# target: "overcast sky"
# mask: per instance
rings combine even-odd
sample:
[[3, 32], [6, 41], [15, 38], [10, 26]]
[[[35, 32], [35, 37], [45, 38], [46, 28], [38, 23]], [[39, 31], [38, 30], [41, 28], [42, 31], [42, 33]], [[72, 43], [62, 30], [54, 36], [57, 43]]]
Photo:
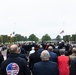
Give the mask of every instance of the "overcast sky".
[[47, 33], [48, 34], [52, 37], [50, 38], [54, 38], [59, 34], [60, 34], [61, 31], [64, 30], [64, 33], [60, 35], [62, 36], [68, 34], [66, 35], [71, 34], [69, 35], [76, 33], [76, 0], [0, 0], [0, 36], [1, 34], [5, 34], [10, 35], [14, 30], [16, 34], [21, 34], [25, 36], [28, 36], [33, 33], [38, 37], [41, 38], [42, 36], [43, 35]]

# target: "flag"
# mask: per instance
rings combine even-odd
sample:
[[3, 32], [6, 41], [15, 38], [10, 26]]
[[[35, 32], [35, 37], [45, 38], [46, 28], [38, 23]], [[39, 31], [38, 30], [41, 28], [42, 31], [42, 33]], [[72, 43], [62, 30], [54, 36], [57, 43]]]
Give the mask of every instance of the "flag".
[[18, 75], [19, 71], [19, 65], [15, 63], [11, 63], [7, 65], [6, 70], [7, 75]]
[[15, 32], [12, 32], [10, 35], [11, 37], [15, 35]]
[[13, 32], [13, 34], [14, 36], [15, 32]]
[[9, 35], [12, 36], [12, 33]]
[[60, 34], [64, 33], [64, 31], [63, 29], [60, 33]]

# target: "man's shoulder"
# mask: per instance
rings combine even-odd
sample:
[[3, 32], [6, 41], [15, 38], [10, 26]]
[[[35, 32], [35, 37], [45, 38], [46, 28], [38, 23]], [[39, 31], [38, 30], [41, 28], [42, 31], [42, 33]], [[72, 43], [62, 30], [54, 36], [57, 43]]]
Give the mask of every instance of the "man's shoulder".
[[50, 65], [57, 65], [57, 63], [56, 62], [48, 61], [42, 61], [34, 64], [37, 65], [41, 65], [45, 63], [45, 62], [49, 64]]
[[20, 61], [24, 61], [26, 60], [20, 57], [15, 57], [17, 58], [9, 58], [4, 61], [3, 62], [2, 64], [9, 62], [13, 62], [18, 61], [16, 62]]
[[13, 59], [9, 58], [2, 62], [1, 67], [3, 67], [3, 68], [7, 66], [8, 64], [15, 63], [19, 65], [19, 66], [23, 65], [21, 66], [26, 65], [27, 65], [27, 64], [26, 60], [20, 57], [15, 58], [17, 59]]
[[39, 62], [38, 62], [34, 64], [36, 66], [41, 64], [42, 62], [43, 61]]
[[57, 65], [57, 63], [52, 61], [48, 61], [52, 64], [55, 65]]
[[76, 57], [71, 60], [74, 61], [76, 64]]
[[51, 54], [56, 56], [56, 53], [52, 52], [48, 52]]

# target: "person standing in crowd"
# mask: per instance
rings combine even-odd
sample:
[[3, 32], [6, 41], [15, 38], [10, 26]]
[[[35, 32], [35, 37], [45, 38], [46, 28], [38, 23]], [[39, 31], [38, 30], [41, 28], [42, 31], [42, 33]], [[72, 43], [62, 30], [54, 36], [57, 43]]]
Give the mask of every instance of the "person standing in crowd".
[[50, 56], [50, 61], [57, 62], [57, 57], [56, 53], [53, 52], [53, 47], [51, 46], [49, 46], [48, 49]]
[[1, 64], [4, 60], [4, 58], [0, 50], [0, 67], [1, 69]]
[[76, 57], [71, 60], [70, 69], [70, 75], [76, 75]]
[[32, 49], [29, 53], [29, 55], [35, 52], [35, 47], [32, 47]]
[[25, 50], [26, 49], [22, 48], [22, 44], [18, 44], [19, 49], [20, 47], [21, 52], [19, 53], [23, 54], [27, 54], [25, 52]]
[[19, 48], [18, 51], [20, 57], [25, 59], [27, 62], [28, 60], [26, 56], [26, 54], [22, 53], [21, 52], [21, 48]]
[[40, 55], [43, 50], [44, 50], [42, 45], [40, 45], [39, 48], [38, 52]]
[[[26, 54], [21, 53], [21, 48], [19, 47], [18, 51], [19, 57], [24, 58], [27, 62], [28, 60], [26, 56]], [[11, 54], [9, 53], [7, 56], [7, 58], [10, 58]]]
[[33, 75], [59, 75], [59, 73], [57, 63], [50, 61], [49, 60], [50, 56], [48, 51], [46, 50], [45, 50], [41, 53], [41, 57], [40, 55], [42, 61], [35, 64], [34, 63], [33, 71]]
[[62, 56], [58, 56], [58, 63], [59, 71], [59, 75], [69, 75], [69, 57], [67, 56], [65, 56], [65, 49], [60, 49], [60, 55]]
[[19, 49], [17, 45], [13, 44], [15, 45], [11, 45], [10, 48], [10, 57], [3, 62], [2, 61], [1, 68], [1, 75], [31, 75], [30, 70], [28, 69], [26, 60], [22, 59], [24, 58], [19, 57], [18, 49]]
[[38, 47], [36, 45], [35, 50], [35, 52], [30, 55], [29, 58], [29, 66], [30, 70], [32, 70], [35, 63], [40, 62], [41, 61], [40, 56], [40, 54], [36, 51], [38, 51]]
[[73, 54], [69, 55], [70, 61], [70, 63], [72, 59], [76, 57], [76, 48], [73, 48], [72, 53]]

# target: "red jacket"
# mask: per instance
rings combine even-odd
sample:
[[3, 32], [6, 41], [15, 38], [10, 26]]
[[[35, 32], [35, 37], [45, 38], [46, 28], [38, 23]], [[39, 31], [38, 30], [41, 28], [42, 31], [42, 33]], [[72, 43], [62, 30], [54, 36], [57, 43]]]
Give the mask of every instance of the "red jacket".
[[58, 63], [59, 71], [59, 75], [69, 75], [69, 60], [68, 56], [64, 56], [66, 55], [62, 56], [59, 56], [58, 59]]

